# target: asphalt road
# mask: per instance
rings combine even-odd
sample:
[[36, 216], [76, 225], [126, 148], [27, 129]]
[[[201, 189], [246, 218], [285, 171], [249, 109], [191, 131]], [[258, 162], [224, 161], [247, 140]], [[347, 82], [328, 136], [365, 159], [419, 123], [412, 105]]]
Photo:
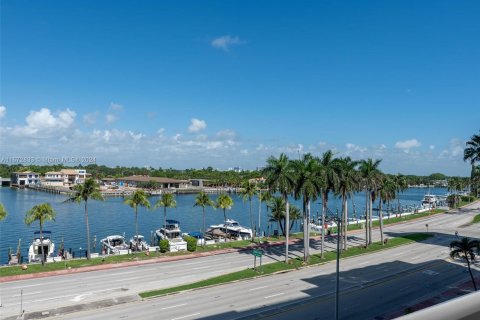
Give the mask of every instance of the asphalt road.
[[[410, 245], [371, 255], [342, 260], [342, 291], [349, 292], [345, 294], [345, 316], [366, 315], [369, 310], [381, 315], [394, 307], [445, 288], [467, 277], [462, 266], [443, 260], [449, 255], [447, 245], [456, 229], [463, 235], [478, 236], [478, 226], [474, 225], [464, 228], [458, 227], [471, 221], [474, 211], [464, 209], [460, 213], [433, 216], [426, 220], [388, 227], [385, 231], [391, 236], [403, 232], [426, 231], [425, 223], [429, 223], [429, 231], [437, 233], [436, 237], [426, 243]], [[322, 315], [327, 316], [332, 307], [331, 295], [334, 287], [334, 264], [330, 263], [320, 267], [310, 268], [294, 272], [156, 299], [131, 303], [62, 317], [74, 319], [119, 318], [155, 318], [160, 312], [163, 319], [212, 318], [224, 319], [241, 317], [293, 303], [290, 307], [295, 309], [274, 316], [289, 319], [290, 313], [305, 312], [307, 319], [314, 318], [311, 309], [318, 313], [318, 305], [324, 305]], [[252, 266], [253, 257], [245, 253], [233, 253], [181, 261], [78, 274], [4, 283], [0, 285], [2, 299], [1, 316], [5, 317], [18, 314], [20, 306], [20, 290], [23, 289], [23, 305], [27, 312], [43, 310], [125, 296], [134, 296], [137, 292], [188, 283]], [[431, 279], [430, 288], [424, 286], [411, 292], [401, 286], [409, 284], [411, 288], [420, 283], [420, 279]], [[271, 250], [265, 262], [281, 259], [282, 247]], [[354, 311], [349, 314], [348, 306], [353, 306], [357, 303], [366, 310], [362, 313]], [[363, 232], [351, 236], [351, 243], [361, 243]], [[317, 299], [316, 303], [305, 304], [305, 299]], [[387, 303], [381, 303], [382, 308], [376, 306], [383, 298]], [[335, 244], [329, 241], [328, 247], [333, 248]], [[368, 299], [361, 299], [367, 295], [363, 291], [368, 291]], [[302, 254], [298, 251], [291, 256]], [[378, 295], [378, 299], [371, 298]]]

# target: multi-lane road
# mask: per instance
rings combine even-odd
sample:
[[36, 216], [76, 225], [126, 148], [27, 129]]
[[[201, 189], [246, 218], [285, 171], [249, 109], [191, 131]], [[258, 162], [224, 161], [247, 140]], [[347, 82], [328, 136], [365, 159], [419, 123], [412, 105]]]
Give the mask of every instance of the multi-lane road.
[[[124, 319], [128, 318], [143, 319], [157, 318], [161, 314], [163, 319], [192, 319], [201, 318], [222, 319], [263, 316], [278, 319], [298, 319], [301, 313], [305, 319], [322, 318], [331, 318], [333, 311], [333, 299], [335, 272], [333, 263], [292, 272], [164, 297], [141, 301], [136, 294], [141, 291], [168, 287], [251, 267], [253, 258], [245, 253], [231, 253], [202, 258], [53, 277], [11, 282], [0, 284], [2, 300], [1, 315], [5, 317], [17, 315], [20, 309], [20, 290], [23, 290], [23, 306], [27, 313], [48, 310], [53, 314], [55, 308], [71, 306], [73, 311], [76, 305], [84, 304], [89, 310], [60, 316], [69, 319]], [[429, 225], [429, 230], [437, 235], [426, 242], [404, 246], [377, 253], [341, 260], [341, 318], [362, 319], [386, 315], [418, 299], [438, 293], [459, 282], [468, 280], [465, 267], [448, 260], [448, 246], [456, 229], [463, 235], [478, 237], [478, 226], [459, 227], [468, 223], [478, 208], [476, 204], [474, 209], [464, 209], [458, 213], [433, 216], [429, 219], [387, 227], [386, 232], [392, 236], [404, 232], [426, 231], [425, 223]], [[123, 298], [130, 302], [106, 308], [92, 309], [102, 305], [103, 301]], [[282, 247], [269, 250], [266, 261], [281, 260]], [[363, 232], [352, 234], [351, 243], [360, 242]], [[300, 255], [300, 247], [294, 248], [292, 255]], [[329, 249], [334, 249], [335, 243], [328, 242]]]

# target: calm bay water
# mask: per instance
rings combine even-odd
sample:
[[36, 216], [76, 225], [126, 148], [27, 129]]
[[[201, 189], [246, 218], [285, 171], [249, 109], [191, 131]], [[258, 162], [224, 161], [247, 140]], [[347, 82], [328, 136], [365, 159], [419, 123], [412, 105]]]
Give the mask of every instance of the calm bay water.
[[[63, 203], [67, 196], [45, 193], [27, 189], [13, 189], [6, 187], [0, 187], [0, 201], [5, 207], [9, 214], [5, 220], [0, 223], [0, 264], [6, 263], [9, 246], [15, 253], [19, 238], [22, 239], [21, 246], [21, 253], [25, 261], [28, 257], [28, 248], [33, 238], [33, 232], [39, 229], [38, 222], [28, 226], [24, 224], [25, 212], [35, 205], [46, 202], [50, 203], [57, 213], [56, 220], [45, 222], [44, 230], [52, 231], [52, 237], [57, 249], [64, 238], [65, 249], [71, 248], [75, 251], [85, 250], [86, 245], [86, 229], [84, 221], [84, 205], [75, 203]], [[118, 234], [125, 235], [127, 241], [135, 232], [134, 214], [133, 209], [123, 203], [123, 198], [116, 198], [110, 197], [103, 201], [89, 201], [89, 216], [91, 239], [97, 238], [97, 250], [99, 240], [109, 235]], [[201, 207], [193, 207], [195, 195], [177, 195], [177, 208], [167, 209], [167, 218], [179, 220], [183, 232], [199, 231], [201, 229], [202, 213]], [[139, 207], [138, 220], [139, 233], [149, 239], [151, 232], [159, 228], [163, 222], [163, 207], [153, 211]], [[234, 204], [231, 210], [227, 210], [227, 217], [239, 221], [242, 225], [250, 226], [249, 203], [242, 200], [240, 196], [233, 194]], [[400, 195], [401, 206], [419, 205], [421, 200], [428, 189], [419, 189], [413, 188]], [[223, 211], [206, 208], [206, 225], [223, 223]], [[358, 216], [364, 209], [365, 193], [354, 194], [353, 200]], [[264, 232], [271, 233], [273, 228], [269, 227], [265, 203], [262, 203], [261, 225]], [[329, 208], [333, 211], [341, 209], [340, 201], [331, 195], [329, 201]], [[258, 201], [254, 197], [252, 204], [254, 220], [258, 223]], [[321, 204], [316, 200], [311, 207], [312, 216], [316, 216], [317, 212], [321, 212]], [[431, 193], [441, 195], [446, 193], [446, 189], [430, 189]], [[348, 200], [349, 216], [353, 216], [352, 200]], [[159, 197], [153, 197], [149, 199], [153, 206]], [[301, 207], [301, 202], [293, 201], [297, 206]], [[299, 225], [295, 225], [294, 230], [299, 230]], [[214, 201], [216, 195], [210, 195]]]

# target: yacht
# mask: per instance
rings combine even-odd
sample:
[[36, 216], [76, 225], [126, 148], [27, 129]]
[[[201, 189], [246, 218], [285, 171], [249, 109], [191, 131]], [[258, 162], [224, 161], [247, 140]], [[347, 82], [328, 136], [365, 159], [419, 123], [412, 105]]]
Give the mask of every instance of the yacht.
[[100, 240], [100, 243], [102, 247], [102, 253], [105, 254], [128, 254], [129, 250], [129, 246], [126, 242], [124, 237], [120, 235], [112, 235]]
[[144, 236], [140, 235], [139, 234], [137, 239], [137, 235], [136, 235], [129, 239], [129, 248], [133, 251], [140, 251], [149, 250], [149, 246], [145, 240]]
[[[55, 246], [53, 242], [50, 237], [51, 237], [51, 231], [42, 231], [42, 240], [40, 237], [40, 231], [34, 231], [34, 239], [32, 243], [29, 248], [28, 259], [29, 263], [36, 262], [47, 261], [48, 258], [54, 258], [54, 250]], [[41, 258], [43, 254], [43, 259]]]
[[437, 206], [438, 200], [436, 195], [429, 194], [425, 194], [423, 198], [421, 204], [423, 208], [427, 208], [429, 209], [434, 208]]
[[165, 239], [169, 241], [170, 247], [170, 252], [184, 251], [187, 250], [187, 242], [182, 238], [182, 234], [179, 225], [180, 225], [179, 221], [175, 220], [171, 220], [167, 219], [166, 224], [155, 232], [156, 242]]
[[210, 229], [218, 229], [224, 232], [232, 237], [239, 239], [246, 240], [252, 239], [252, 229], [241, 226], [237, 221], [229, 219], [228, 219], [223, 223], [225, 224], [216, 225], [212, 225], [211, 224]]

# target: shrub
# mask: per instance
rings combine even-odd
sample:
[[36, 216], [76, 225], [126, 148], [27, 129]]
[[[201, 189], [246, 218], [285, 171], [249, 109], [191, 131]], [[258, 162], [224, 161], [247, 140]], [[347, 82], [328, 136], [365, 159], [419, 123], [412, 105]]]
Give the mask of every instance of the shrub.
[[197, 243], [197, 239], [193, 237], [188, 236], [184, 238], [187, 243], [187, 250], [190, 252], [192, 252], [196, 251]]
[[475, 197], [473, 196], [461, 196], [461, 200], [464, 202], [473, 202], [475, 199]]
[[169, 241], [165, 239], [161, 239], [159, 242], [159, 248], [161, 253], [164, 253], [169, 251], [170, 247]]

